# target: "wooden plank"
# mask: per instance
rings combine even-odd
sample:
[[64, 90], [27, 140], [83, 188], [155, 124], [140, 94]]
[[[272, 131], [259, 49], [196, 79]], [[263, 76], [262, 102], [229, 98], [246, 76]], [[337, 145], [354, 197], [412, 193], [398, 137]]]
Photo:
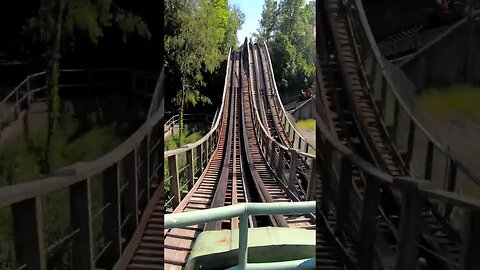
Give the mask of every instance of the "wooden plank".
[[27, 269], [38, 270], [46, 270], [46, 263], [44, 242], [43, 229], [43, 215], [41, 198], [35, 197], [11, 205], [11, 209], [13, 218], [13, 228], [15, 248], [16, 262], [18, 267], [27, 264]]
[[94, 253], [91, 214], [91, 205], [90, 182], [88, 178], [70, 187], [70, 204], [71, 222], [72, 226], [79, 229], [78, 234], [72, 239], [72, 260], [73, 269], [94, 269], [94, 258], [93, 251]]
[[122, 251], [121, 248], [121, 217], [120, 194], [120, 173], [118, 164], [115, 164], [107, 169], [103, 174], [103, 201], [104, 205], [109, 204], [109, 205], [105, 210], [103, 217], [103, 232], [106, 243], [110, 243], [110, 245], [100, 259], [99, 266], [107, 269], [111, 269], [120, 256]]

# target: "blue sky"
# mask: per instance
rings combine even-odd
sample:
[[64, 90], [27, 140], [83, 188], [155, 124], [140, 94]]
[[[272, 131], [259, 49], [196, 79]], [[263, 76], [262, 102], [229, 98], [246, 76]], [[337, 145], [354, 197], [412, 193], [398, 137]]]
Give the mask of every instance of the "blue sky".
[[264, 0], [229, 0], [229, 4], [238, 6], [245, 15], [245, 20], [241, 30], [238, 31], [237, 35], [239, 44], [242, 44], [245, 38], [246, 37], [250, 38], [254, 32], [258, 29], [259, 25], [259, 21], [261, 17], [261, 13], [264, 5]]

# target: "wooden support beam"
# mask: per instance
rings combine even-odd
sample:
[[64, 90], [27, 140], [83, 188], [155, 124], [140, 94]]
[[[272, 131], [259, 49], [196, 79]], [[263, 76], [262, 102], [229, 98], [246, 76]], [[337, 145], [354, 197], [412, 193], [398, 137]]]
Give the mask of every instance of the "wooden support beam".
[[398, 101], [395, 97], [394, 106], [393, 125], [391, 128], [392, 131], [390, 135], [391, 138], [395, 145], [397, 142], [397, 136], [399, 120], [399, 112], [400, 106]]
[[172, 201], [172, 208], [175, 209], [179, 204], [181, 200], [181, 194], [179, 178], [178, 171], [177, 156], [175, 155], [171, 155], [173, 156], [168, 157], [168, 163], [169, 173], [171, 177], [170, 184], [171, 189], [171, 193], [174, 197]]
[[352, 185], [352, 165], [350, 160], [345, 156], [341, 157], [340, 177], [339, 186], [337, 192], [337, 207], [336, 216], [337, 224], [335, 234], [339, 236], [341, 235], [345, 227], [348, 217], [349, 213], [350, 201], [350, 193]]
[[480, 249], [480, 230], [477, 228], [480, 228], [480, 210], [467, 210], [464, 220], [464, 226], [462, 235], [463, 241], [462, 255], [461, 262], [461, 269], [466, 270], [477, 270], [480, 264], [480, 257], [478, 253]]
[[121, 246], [121, 216], [120, 193], [120, 173], [118, 164], [114, 164], [114, 165], [106, 169], [103, 174], [103, 205], [109, 205], [105, 210], [103, 217], [103, 233], [105, 238], [105, 242], [110, 244], [101, 258], [101, 267], [108, 269], [112, 268], [120, 256], [122, 251]]
[[71, 223], [72, 225], [80, 230], [74, 237], [72, 241], [72, 262], [73, 269], [83, 270], [84, 269], [95, 269], [94, 260], [94, 253], [92, 224], [90, 182], [90, 181], [88, 178], [71, 186], [70, 187], [70, 203]]
[[427, 180], [431, 180], [432, 173], [433, 157], [434, 146], [432, 141], [429, 140], [427, 146], [427, 150], [425, 162], [425, 179]]
[[151, 133], [150, 131], [147, 135], [146, 142], [146, 154], [145, 152], [146, 163], [147, 167], [146, 168], [146, 194], [147, 202], [148, 200], [149, 202], [152, 191], [151, 193], [151, 177], [153, 173], [152, 172], [152, 167], [150, 155], [151, 141]]
[[187, 169], [186, 167], [187, 173], [187, 178], [188, 182], [187, 187], [188, 185], [188, 190], [190, 190], [193, 188], [194, 182], [194, 168], [193, 151], [192, 149], [188, 149], [186, 153]]
[[[46, 270], [46, 263], [44, 242], [43, 229], [43, 215], [41, 198], [35, 197], [11, 205], [11, 209], [13, 218], [13, 231], [14, 235], [15, 251], [17, 267], [21, 267], [22, 265], [26, 265], [27, 269], [38, 270]], [[11, 268], [15, 268], [12, 264]], [[10, 268], [10, 266], [5, 267]]]
[[412, 159], [413, 149], [415, 141], [415, 131], [416, 127], [414, 121], [410, 119], [409, 122], [408, 135], [407, 146], [407, 150], [405, 160], [404, 160], [408, 168], [410, 168], [410, 163]]
[[[388, 86], [386, 82], [384, 77], [382, 76], [381, 82], [381, 86], [380, 101], [382, 105], [380, 110], [383, 116], [383, 118], [385, 118], [386, 112], [386, 106], [387, 88]], [[385, 119], [384, 120], [385, 122]]]
[[196, 175], [198, 177], [202, 174], [203, 168], [203, 161], [202, 148], [202, 144], [199, 144], [196, 149], [197, 161], [197, 168], [199, 168], [199, 170]]
[[370, 73], [368, 77], [369, 77], [368, 79], [369, 83], [373, 90], [374, 86], [376, 77], [377, 69], [377, 63], [374, 57], [371, 64], [371, 66]]
[[271, 145], [273, 146], [270, 149], [270, 165], [272, 169], [274, 168], [275, 164], [275, 157], [276, 153], [275, 149], [275, 145], [272, 141]]
[[295, 188], [296, 179], [297, 179], [296, 175], [296, 171], [298, 155], [295, 150], [291, 149], [289, 150], [290, 154], [290, 168], [288, 184], [288, 188], [293, 191]]
[[399, 184], [403, 187], [401, 187], [402, 197], [401, 214], [399, 232], [399, 241], [397, 245], [397, 254], [395, 268], [396, 270], [411, 269], [415, 269], [417, 264], [418, 250], [419, 238], [421, 234], [421, 215], [423, 200], [416, 183], [412, 182], [404, 182]]
[[[447, 182], [445, 186], [446, 190], [453, 192], [454, 192], [456, 188], [457, 168], [457, 167], [453, 160], [450, 159], [448, 169], [449, 167]], [[444, 216], [448, 218], [452, 212], [454, 207], [450, 204], [446, 204], [445, 207], [445, 211]]]
[[[273, 142], [266, 141], [265, 146], [266, 144], [265, 159], [268, 163], [269, 160], [268, 159], [272, 156], [269, 156], [270, 152], [270, 148], [272, 147]], [[262, 139], [264, 138], [262, 135]], [[271, 164], [271, 161], [270, 162]]]
[[279, 148], [279, 153], [277, 163], [277, 167], [276, 174], [283, 182], [283, 162], [285, 151], [283, 148]]
[[139, 210], [143, 212], [148, 202], [148, 193], [149, 189], [148, 184], [148, 175], [147, 144], [147, 137], [145, 137], [140, 143], [136, 149], [138, 149], [136, 157], [137, 163], [137, 168], [138, 190], [139, 195], [138, 202], [137, 201]]
[[307, 201], [311, 201], [316, 200], [316, 191], [317, 181], [316, 160], [314, 157], [311, 161], [310, 168], [310, 174], [309, 181], [307, 189], [306, 199]]
[[209, 156], [209, 145], [208, 140], [204, 140], [206, 141], [203, 144], [202, 151], [203, 151], [202, 168], [205, 169], [207, 164], [208, 164]]
[[127, 155], [123, 160], [123, 164], [125, 176], [125, 178], [128, 183], [128, 185], [125, 191], [125, 211], [127, 216], [130, 215], [124, 226], [125, 230], [126, 239], [130, 239], [134, 232], [138, 224], [138, 187], [136, 153], [136, 149], [135, 149]]
[[361, 223], [361, 228], [359, 253], [359, 262], [361, 270], [369, 270], [373, 269], [373, 265], [375, 254], [374, 245], [375, 241], [375, 237], [371, 235], [377, 231], [377, 214], [379, 203], [379, 196], [380, 190], [379, 183], [373, 178], [368, 178], [367, 185], [364, 197], [363, 208]]

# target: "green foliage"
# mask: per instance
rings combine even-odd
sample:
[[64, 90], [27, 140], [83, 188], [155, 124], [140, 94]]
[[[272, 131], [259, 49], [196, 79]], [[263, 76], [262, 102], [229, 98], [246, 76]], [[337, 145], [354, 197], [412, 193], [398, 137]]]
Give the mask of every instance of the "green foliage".
[[205, 0], [189, 1], [170, 0], [166, 2], [166, 23], [171, 24], [173, 33], [167, 33], [165, 37], [165, 50], [167, 57], [167, 63], [178, 68], [181, 73], [182, 83], [188, 84], [192, 87], [203, 84], [202, 71], [213, 72], [220, 63], [224, 56], [220, 50], [220, 46], [225, 34], [225, 30], [220, 27], [222, 24], [222, 17], [218, 16], [218, 10]]
[[[60, 168], [81, 161], [91, 161], [112, 149], [121, 142], [121, 138], [115, 133], [114, 126], [102, 127], [95, 128], [84, 133], [73, 141], [70, 140], [80, 128], [79, 123], [72, 121], [63, 121], [55, 135], [52, 146], [53, 157], [52, 159], [54, 168]], [[42, 177], [39, 167], [45, 147], [45, 143], [47, 136], [47, 128], [42, 128], [33, 134], [27, 139], [22, 137], [13, 142], [0, 153], [0, 186], [17, 184], [31, 181]]]
[[185, 104], [185, 105], [189, 105], [196, 106], [199, 101], [203, 104], [210, 104], [212, 103], [210, 99], [206, 96], [202, 95], [199, 90], [189, 90], [185, 92], [183, 97], [182, 96], [182, 92], [178, 92], [175, 98], [174, 99], [174, 103], [178, 106], [180, 106], [183, 98]]
[[[92, 161], [116, 147], [124, 138], [117, 134], [114, 126], [97, 127], [85, 132], [80, 136], [73, 138], [82, 128], [75, 120], [62, 119], [52, 142], [52, 165], [54, 169], [60, 168], [81, 161]], [[43, 128], [26, 137], [19, 137], [0, 152], [0, 187], [28, 182], [45, 177], [40, 171], [40, 165], [45, 149], [45, 142], [47, 138], [47, 129]], [[70, 222], [69, 209], [68, 188], [51, 194], [42, 198], [44, 210], [44, 230], [46, 246], [50, 246], [71, 232], [69, 226]], [[0, 208], [0, 262], [9, 263], [14, 263], [14, 253], [11, 212], [9, 207]], [[68, 261], [68, 250], [61, 246], [48, 253], [49, 269], [70, 269], [66, 266]], [[94, 207], [93, 212], [97, 211], [101, 202], [101, 194], [95, 194], [102, 190], [93, 185], [100, 182], [93, 178], [92, 182], [93, 201]]]
[[[204, 136], [206, 132], [200, 131], [191, 131], [185, 128], [184, 132], [179, 133], [169, 137], [165, 139], [165, 146], [164, 150], [167, 151], [176, 149], [182, 145], [196, 142]], [[186, 158], [186, 154], [182, 154], [178, 156], [177, 165], [178, 168], [183, 168], [187, 165]], [[187, 180], [186, 170], [179, 172], [179, 180], [182, 187], [186, 184]], [[170, 187], [170, 181], [164, 181], [165, 198], [169, 198], [171, 196]], [[164, 158], [164, 179], [169, 179], [168, 166], [168, 160]], [[193, 156], [197, 157], [198, 153], [196, 147], [193, 151]], [[184, 187], [182, 191], [186, 192], [188, 187]], [[182, 144], [178, 145], [180, 141]]]
[[[70, 40], [74, 41], [76, 33], [86, 34], [94, 44], [98, 44], [99, 38], [103, 37], [104, 29], [115, 25], [122, 31], [124, 43], [129, 35], [135, 34], [144, 38], [151, 39], [151, 34], [147, 26], [140, 16], [124, 10], [112, 3], [112, 0], [63, 0], [65, 5], [63, 20], [61, 21], [62, 27], [61, 26], [63, 40], [66, 42]], [[55, 14], [57, 14], [59, 1], [52, 0], [42, 1], [38, 15], [27, 20], [24, 30], [32, 36], [35, 42], [44, 43], [48, 47], [55, 33]]]
[[313, 35], [313, 28], [315, 24], [314, 4], [311, 2], [307, 3], [303, 0], [283, 0], [278, 2], [271, 0], [266, 0], [264, 6], [260, 23], [260, 27], [256, 36], [258, 41], [266, 41], [271, 51], [272, 63], [279, 90], [282, 92], [298, 93], [301, 89], [311, 88], [314, 82], [315, 66], [315, 43]]
[[277, 16], [276, 12], [277, 6], [277, 2], [273, 0], [265, 0], [265, 3], [262, 12], [260, 23], [260, 27], [257, 31], [259, 33], [255, 35], [258, 41], [264, 41], [269, 43], [274, 32], [277, 21]]
[[123, 32], [123, 41], [126, 42], [128, 35], [135, 34], [135, 33], [140, 36], [149, 39], [151, 38], [151, 34], [146, 23], [139, 16], [134, 14], [130, 12], [118, 11], [115, 16], [115, 21], [118, 25], [119, 29]]
[[[112, 21], [114, 21], [122, 32], [124, 43], [128, 35], [135, 33], [142, 37], [150, 39], [151, 36], [147, 26], [140, 17], [130, 12], [127, 12], [113, 4], [111, 0], [45, 0], [41, 2], [37, 16], [28, 19], [25, 28], [25, 32], [27, 32], [33, 37], [33, 41], [40, 44], [44, 49], [47, 66], [46, 71], [48, 98], [48, 129], [43, 170], [47, 173], [51, 171], [52, 142], [55, 132], [57, 120], [59, 116], [60, 99], [58, 95], [58, 91], [59, 61], [62, 50], [62, 46], [64, 42], [70, 40], [74, 41], [76, 32], [85, 33], [96, 46], [99, 38], [103, 36], [103, 29], [112, 26]], [[113, 14], [115, 14], [115, 20], [113, 20]]]
[[179, 76], [177, 79], [183, 84], [193, 89], [204, 86], [203, 75], [204, 72], [212, 73], [225, 58], [229, 48], [236, 44], [236, 32], [239, 28], [243, 19], [243, 14], [237, 9], [231, 9], [226, 0], [217, 0], [213, 1], [201, 0], [167, 0], [165, 4], [165, 44], [166, 60], [168, 68], [179, 71]]
[[[204, 132], [198, 131], [192, 132], [187, 129], [186, 128], [182, 135], [183, 136], [182, 141], [186, 144], [187, 144], [195, 142], [202, 138], [205, 135]], [[165, 151], [173, 150], [178, 148], [177, 143], [177, 142], [180, 138], [179, 139], [179, 134], [175, 134], [175, 135], [169, 137], [165, 139]]]
[[314, 119], [304, 119], [306, 120], [301, 120], [296, 122], [296, 124], [297, 128], [306, 130], [315, 131], [316, 127], [316, 120]]
[[[181, 88], [177, 90], [172, 102], [179, 108], [181, 134], [183, 129], [183, 111], [189, 105], [195, 106], [198, 102], [211, 104], [211, 100], [200, 92], [201, 88], [206, 86], [204, 79], [205, 73], [212, 74], [224, 59], [230, 47], [236, 44], [236, 33], [244, 19], [243, 14], [236, 8], [231, 8], [226, 0], [167, 0], [165, 4], [165, 29], [166, 33], [164, 38], [167, 68], [174, 77], [171, 81], [177, 81]], [[180, 143], [182, 138], [180, 133]]]
[[426, 109], [429, 112], [438, 117], [453, 116], [459, 116], [467, 120], [471, 120], [480, 123], [480, 109], [477, 102], [480, 100], [480, 88], [469, 84], [457, 84], [444, 88], [432, 88], [425, 91], [425, 93], [420, 96], [419, 101], [422, 107]]

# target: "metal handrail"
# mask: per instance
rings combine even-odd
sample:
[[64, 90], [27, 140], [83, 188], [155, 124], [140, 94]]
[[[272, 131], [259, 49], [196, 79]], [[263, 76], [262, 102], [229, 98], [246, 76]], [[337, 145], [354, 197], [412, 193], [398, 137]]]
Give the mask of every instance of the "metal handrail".
[[[15, 119], [17, 119], [18, 112], [18, 108], [26, 98], [29, 105], [30, 101], [29, 97], [38, 91], [46, 89], [46, 82], [42, 83], [45, 85], [34, 88], [32, 88], [32, 80], [36, 79], [47, 74], [43, 71], [29, 75], [4, 97], [0, 104], [6, 104], [11, 99], [15, 98], [12, 105], [4, 114], [0, 116], [0, 125], [15, 111]], [[84, 69], [62, 69], [58, 71], [61, 73], [85, 72], [89, 74], [97, 72], [124, 71], [129, 71], [129, 69], [123, 68], [100, 68], [92, 70]], [[93, 83], [89, 81], [85, 83], [71, 84], [59, 84], [59, 88], [70, 87], [81, 87], [91, 85], [97, 86], [104, 85], [112, 85], [123, 84], [121, 83]], [[27, 87], [26, 91], [20, 92], [21, 87]]]
[[[228, 269], [245, 269], [261, 267], [261, 269], [277, 269], [283, 265], [277, 263], [273, 264], [265, 263], [258, 263], [254, 265], [248, 263], [248, 220], [249, 216], [254, 215], [297, 214], [302, 214], [315, 212], [316, 208], [316, 201], [308, 201], [306, 202], [291, 202], [285, 203], [281, 202], [273, 203], [242, 203], [228, 206], [220, 207], [192, 212], [186, 212], [170, 214], [165, 215], [164, 224], [166, 229], [176, 228], [205, 223], [237, 217], [240, 217], [239, 240], [238, 263], [235, 267]], [[285, 266], [300, 265], [309, 267], [300, 269], [314, 269], [315, 257], [308, 260], [283, 262]]]
[[[203, 114], [184, 114], [184, 120], [192, 121], [192, 120], [205, 118], [206, 119], [210, 118], [214, 119], [211, 114], [201, 113]], [[179, 122], [179, 114], [175, 114], [165, 122], [164, 127], [164, 132], [165, 132]]]

